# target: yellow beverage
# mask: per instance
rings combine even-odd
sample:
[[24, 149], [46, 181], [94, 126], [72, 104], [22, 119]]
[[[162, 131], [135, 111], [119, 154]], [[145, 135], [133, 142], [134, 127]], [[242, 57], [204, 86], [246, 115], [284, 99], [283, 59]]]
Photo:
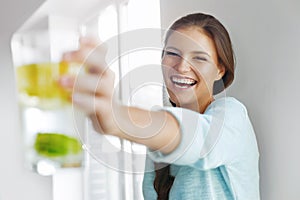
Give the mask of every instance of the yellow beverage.
[[69, 64], [65, 62], [61, 62], [59, 63], [36, 63], [24, 65], [16, 68], [17, 82], [17, 86], [21, 99], [25, 99], [25, 101], [31, 98], [35, 98], [38, 103], [36, 104], [45, 104], [55, 101], [57, 106], [57, 103], [64, 103], [68, 102], [69, 93], [61, 88], [57, 82], [59, 76], [68, 73], [70, 68]]

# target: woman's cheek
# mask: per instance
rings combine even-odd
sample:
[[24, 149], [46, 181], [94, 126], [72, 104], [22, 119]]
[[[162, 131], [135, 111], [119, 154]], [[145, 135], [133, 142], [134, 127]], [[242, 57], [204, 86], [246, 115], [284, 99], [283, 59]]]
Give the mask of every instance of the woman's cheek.
[[165, 55], [162, 60], [162, 65], [166, 66], [167, 67], [174, 67], [180, 62], [180, 58], [179, 58], [172, 56]]
[[207, 87], [212, 88], [218, 71], [215, 69], [211, 67], [207, 66], [199, 68], [197, 70], [198, 77], [199, 75], [200, 80], [204, 81], [207, 86]]
[[161, 65], [163, 74], [164, 74], [164, 77], [167, 78], [172, 74], [174, 73], [174, 69], [173, 68], [176, 64], [174, 60], [169, 58], [164, 58], [162, 61]]

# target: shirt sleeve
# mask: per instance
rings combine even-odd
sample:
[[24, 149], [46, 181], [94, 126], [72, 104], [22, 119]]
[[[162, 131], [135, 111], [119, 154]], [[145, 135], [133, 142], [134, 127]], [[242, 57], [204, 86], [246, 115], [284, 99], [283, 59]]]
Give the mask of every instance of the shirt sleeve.
[[249, 143], [248, 139], [253, 132], [252, 126], [248, 118], [246, 108], [238, 101], [224, 101], [220, 102], [220, 101], [208, 107], [206, 112], [202, 114], [183, 108], [165, 107], [164, 110], [172, 114], [177, 120], [180, 126], [181, 136], [181, 141], [177, 148], [172, 152], [168, 154], [164, 154], [159, 151], [153, 151], [149, 149], [148, 154], [151, 159], [155, 162], [161, 162], [170, 163], [178, 165], [192, 165], [195, 167], [202, 169], [209, 169], [233, 162], [248, 149]]

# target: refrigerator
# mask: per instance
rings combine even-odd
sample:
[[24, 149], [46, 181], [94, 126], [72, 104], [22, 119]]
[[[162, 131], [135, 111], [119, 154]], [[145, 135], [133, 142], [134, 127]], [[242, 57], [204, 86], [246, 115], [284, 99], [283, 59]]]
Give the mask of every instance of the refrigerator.
[[98, 37], [109, 46], [106, 58], [108, 65], [116, 74], [115, 93], [121, 104], [149, 109], [163, 105], [163, 87], [160, 69], [161, 44], [162, 32], [160, 28], [160, 16], [159, 1], [121, 0], [78, 0], [74, 1], [68, 0], [59, 1], [55, 0], [47, 0], [20, 26], [11, 39], [11, 46], [17, 93], [20, 130], [25, 168], [41, 176], [50, 176], [52, 180], [52, 188], [53, 200], [119, 200], [138, 200], [143, 199], [142, 186], [146, 147], [132, 142], [96, 132], [88, 118], [65, 100], [67, 95], [56, 86], [55, 79], [64, 73], [72, 73], [77, 74], [84, 73], [81, 66], [74, 64], [60, 63], [61, 56], [64, 52], [78, 49], [78, 41], [81, 36]]

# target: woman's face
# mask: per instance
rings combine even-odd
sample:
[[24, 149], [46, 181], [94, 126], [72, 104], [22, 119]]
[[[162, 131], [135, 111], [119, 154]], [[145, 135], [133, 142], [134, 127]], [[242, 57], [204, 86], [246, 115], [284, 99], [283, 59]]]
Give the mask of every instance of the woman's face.
[[195, 107], [199, 108], [199, 105], [202, 105], [212, 100], [213, 96], [213, 85], [215, 81], [221, 79], [225, 71], [224, 67], [218, 66], [218, 58], [214, 43], [212, 39], [206, 35], [202, 29], [195, 27], [186, 28], [177, 30], [170, 35], [165, 46], [162, 61], [164, 80], [171, 100], [177, 105], [181, 107]]

